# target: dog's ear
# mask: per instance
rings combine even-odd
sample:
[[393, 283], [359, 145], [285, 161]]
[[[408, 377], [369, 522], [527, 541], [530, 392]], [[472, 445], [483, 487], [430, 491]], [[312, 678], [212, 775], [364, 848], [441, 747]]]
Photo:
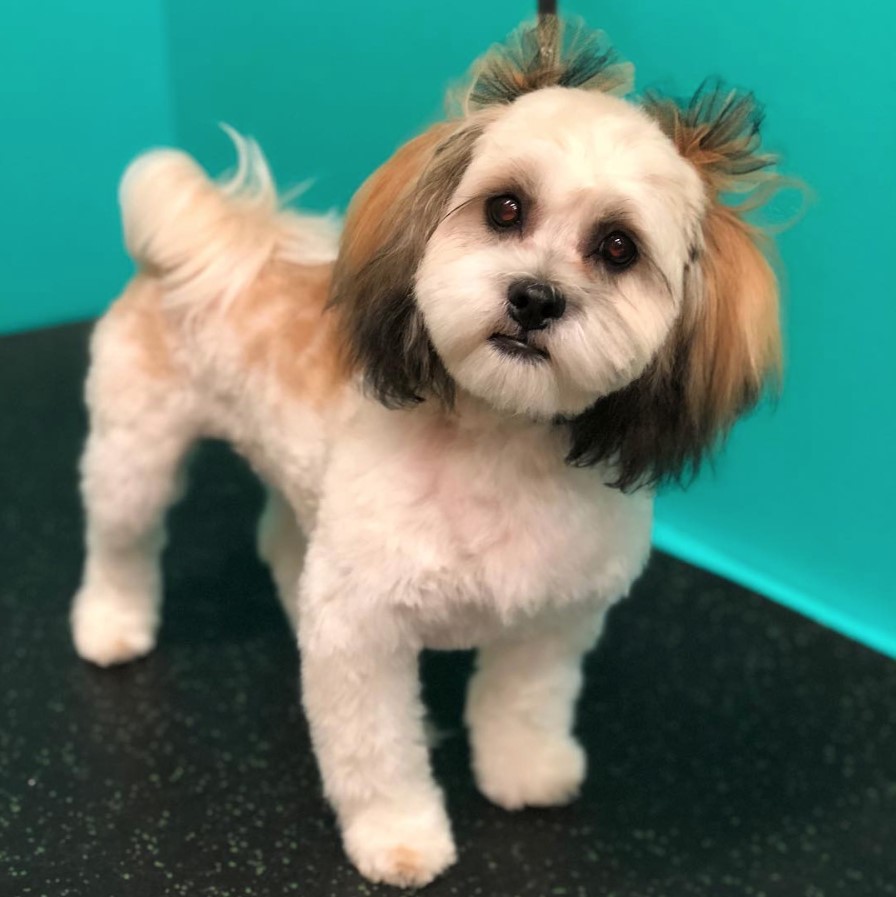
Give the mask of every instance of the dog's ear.
[[[684, 271], [684, 303], [682, 316], [669, 340], [645, 374], [627, 388], [603, 399], [573, 422], [570, 461], [582, 465], [611, 460], [617, 471], [616, 486], [627, 489], [669, 481], [687, 482], [696, 472], [705, 456], [723, 439], [736, 419], [757, 402], [767, 384], [776, 384], [780, 373], [781, 357], [777, 279], [763, 251], [771, 241], [744, 216], [767, 199], [780, 183], [780, 176], [769, 170], [776, 160], [761, 150], [759, 131], [762, 115], [752, 96], [714, 86], [703, 86], [687, 105], [649, 94], [644, 105], [684, 157], [699, 172], [706, 189], [706, 210]], [[737, 192], [749, 194], [741, 206], [725, 205], [724, 195]]]
[[388, 407], [398, 407], [419, 401], [429, 394], [449, 404], [453, 397], [453, 383], [432, 346], [414, 296], [414, 279], [428, 240], [448, 210], [447, 205], [472, 157], [474, 145], [484, 126], [485, 117], [479, 115], [464, 120], [437, 124], [399, 149], [360, 189], [350, 205], [334, 275], [331, 303], [341, 318], [345, 359], [351, 369], [361, 371], [371, 392]]

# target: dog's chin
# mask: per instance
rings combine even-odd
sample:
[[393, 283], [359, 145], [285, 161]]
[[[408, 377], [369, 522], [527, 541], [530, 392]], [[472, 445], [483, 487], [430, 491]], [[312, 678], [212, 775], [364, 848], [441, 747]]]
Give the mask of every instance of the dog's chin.
[[483, 342], [461, 358], [443, 358], [443, 363], [459, 388], [482, 401], [499, 413], [517, 416], [522, 415], [537, 420], [549, 421], [561, 416], [573, 416], [582, 412], [598, 398], [565, 381], [554, 362], [548, 347], [512, 333], [496, 331]]

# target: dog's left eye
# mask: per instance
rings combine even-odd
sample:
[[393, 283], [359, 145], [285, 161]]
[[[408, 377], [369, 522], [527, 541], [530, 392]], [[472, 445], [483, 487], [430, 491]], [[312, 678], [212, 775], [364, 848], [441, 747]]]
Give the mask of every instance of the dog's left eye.
[[486, 204], [486, 212], [489, 223], [497, 229], [506, 229], [518, 226], [522, 220], [522, 203], [516, 196], [508, 194], [491, 197]]
[[611, 266], [619, 269], [627, 267], [634, 262], [638, 254], [637, 246], [630, 236], [620, 231], [614, 231], [602, 240], [598, 249], [599, 256]]

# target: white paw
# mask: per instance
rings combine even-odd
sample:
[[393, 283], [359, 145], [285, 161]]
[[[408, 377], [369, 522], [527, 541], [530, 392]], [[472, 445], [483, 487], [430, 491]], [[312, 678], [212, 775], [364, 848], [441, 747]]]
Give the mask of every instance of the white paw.
[[398, 806], [368, 808], [354, 815], [344, 827], [343, 835], [346, 851], [359, 872], [370, 881], [404, 887], [423, 887], [456, 861], [456, 852], [447, 815], [440, 803], [416, 811]]
[[474, 744], [474, 768], [479, 789], [491, 802], [507, 810], [516, 810], [527, 806], [534, 807], [558, 806], [568, 804], [577, 797], [586, 773], [587, 762], [584, 750], [571, 736], [548, 736], [544, 734], [503, 732], [500, 741], [488, 744], [486, 750]]
[[143, 607], [135, 607], [132, 601], [124, 602], [105, 595], [98, 595], [91, 591], [82, 589], [76, 596], [71, 617], [74, 644], [79, 656], [86, 660], [103, 667], [124, 663], [148, 654], [155, 646], [157, 622], [155, 613]]

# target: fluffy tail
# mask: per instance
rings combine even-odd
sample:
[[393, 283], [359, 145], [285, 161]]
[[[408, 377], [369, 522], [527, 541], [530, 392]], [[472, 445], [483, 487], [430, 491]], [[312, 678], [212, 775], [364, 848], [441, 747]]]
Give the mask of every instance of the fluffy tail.
[[338, 238], [338, 224], [332, 216], [305, 216], [281, 207], [267, 163], [257, 143], [225, 128], [235, 145], [238, 158], [237, 170], [228, 180], [213, 182], [188, 154], [174, 149], [157, 149], [140, 156], [127, 168], [119, 189], [126, 248], [139, 267], [163, 283], [166, 305], [194, 307], [208, 303], [225, 304], [250, 285], [268, 261], [277, 257], [297, 264], [319, 264], [334, 260]]

